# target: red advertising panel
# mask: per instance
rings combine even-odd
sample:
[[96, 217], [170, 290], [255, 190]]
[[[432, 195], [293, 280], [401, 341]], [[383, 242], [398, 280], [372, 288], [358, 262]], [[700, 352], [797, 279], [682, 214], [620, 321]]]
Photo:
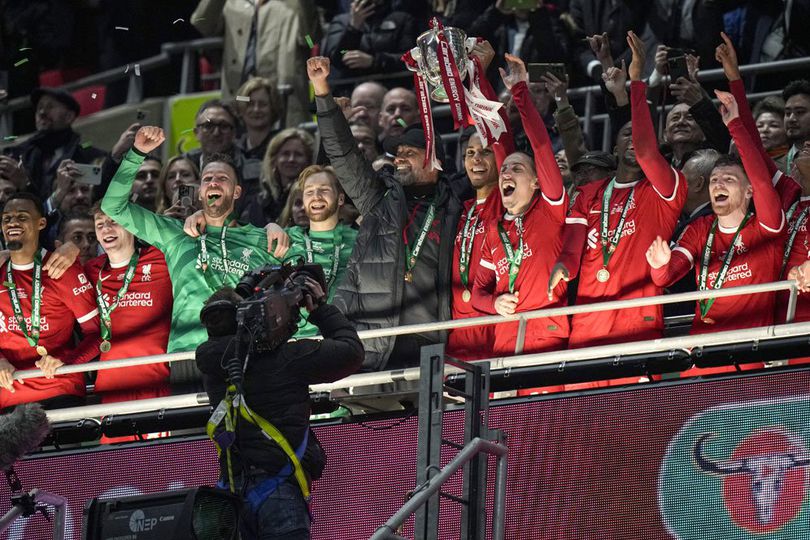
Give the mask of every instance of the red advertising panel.
[[[810, 529], [810, 370], [709, 381], [684, 382], [510, 404], [492, 408], [490, 424], [507, 432], [510, 452], [505, 535], [508, 539], [579, 540], [807, 540]], [[401, 504], [414, 485], [417, 444], [417, 421], [415, 417], [360, 424], [321, 426], [315, 429], [328, 454], [327, 471], [313, 490], [313, 539], [367, 539]], [[215, 482], [217, 471], [213, 448], [207, 440], [196, 440], [114, 448], [25, 460], [16, 468], [27, 489], [38, 487], [64, 496], [70, 501], [67, 538], [80, 539], [83, 502], [97, 496], [111, 497], [152, 493]], [[17, 522], [3, 538], [33, 540], [50, 538], [49, 525], [40, 516]], [[443, 500], [441, 538], [458, 538], [458, 506]], [[455, 411], [446, 414], [446, 438], [461, 441], [463, 413]], [[7, 487], [0, 487], [0, 514], [9, 508]], [[445, 488], [448, 493], [460, 493], [460, 477]], [[407, 526], [402, 534], [409, 536], [413, 529]]]

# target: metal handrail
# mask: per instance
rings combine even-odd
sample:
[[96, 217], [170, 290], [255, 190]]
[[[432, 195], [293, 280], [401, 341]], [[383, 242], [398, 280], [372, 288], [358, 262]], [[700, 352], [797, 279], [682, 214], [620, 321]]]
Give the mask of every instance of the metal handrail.
[[[717, 290], [697, 291], [578, 305], [556, 308], [547, 308], [506, 316], [497, 315], [409, 325], [371, 330], [359, 330], [358, 334], [361, 340], [456, 329], [507, 323], [518, 322], [525, 327], [527, 321], [539, 318], [571, 315], [668, 304], [712, 298], [719, 298], [790, 290], [791, 295], [785, 320], [792, 323], [798, 289], [796, 281], [786, 280], [776, 282], [725, 288]], [[57, 370], [56, 374], [87, 372], [160, 363], [193, 360], [196, 354], [192, 351], [166, 354], [62, 366]], [[14, 372], [14, 378], [18, 380], [43, 376], [42, 370], [34, 369]], [[576, 349], [578, 354], [588, 349]]]
[[[810, 322], [796, 323], [727, 331], [691, 336], [683, 336], [559, 351], [475, 360], [471, 363], [489, 363], [491, 370], [506, 370], [527, 367], [557, 364], [561, 367], [596, 358], [605, 358], [679, 350], [690, 350], [710, 346], [719, 346], [756, 341], [760, 342], [794, 336], [810, 335]], [[193, 393], [166, 397], [57, 409], [46, 411], [51, 422], [63, 422], [100, 417], [116, 414], [127, 414], [166, 409], [175, 409], [209, 405], [206, 393]], [[420, 377], [420, 367], [351, 375], [336, 382], [316, 384], [310, 387], [310, 392], [329, 392], [337, 390], [356, 389], [401, 381], [417, 381]], [[464, 372], [460, 369], [446, 364], [444, 374], [450, 375]], [[160, 356], [148, 357], [153, 363], [161, 360]]]
[[485, 453], [497, 456], [497, 472], [493, 508], [493, 525], [492, 536], [493, 540], [504, 540], [504, 521], [507, 472], [507, 461], [508, 449], [505, 445], [475, 437], [435, 476], [417, 488], [412, 496], [397, 512], [375, 531], [369, 540], [387, 540], [400, 538], [395, 532], [408, 518], [412, 514], [438, 492], [446, 481], [479, 453]]

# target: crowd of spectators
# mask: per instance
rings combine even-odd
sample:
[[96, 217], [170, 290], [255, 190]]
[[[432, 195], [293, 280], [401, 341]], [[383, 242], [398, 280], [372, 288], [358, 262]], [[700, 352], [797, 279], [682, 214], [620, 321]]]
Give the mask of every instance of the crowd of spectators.
[[[203, 35], [226, 34], [222, 63], [222, 98], [203, 102], [191, 127], [201, 147], [163, 162], [157, 153], [166, 137], [158, 126], [129, 125], [108, 153], [84, 143], [72, 127], [81, 110], [72, 94], [50, 87], [31, 91], [36, 133], [0, 156], [2, 231], [0, 322], [0, 410], [31, 399], [62, 407], [84, 400], [85, 378], [55, 373], [63, 364], [193, 350], [206, 338], [198, 317], [204, 301], [221, 287], [234, 286], [244, 272], [263, 264], [304, 261], [323, 265], [329, 298], [361, 330], [532, 310], [791, 279], [810, 289], [810, 81], [797, 79], [750, 107], [738, 64], [809, 54], [794, 18], [809, 6], [791, 1], [789, 17], [766, 3], [697, 0], [684, 2], [538, 1], [535, 10], [512, 10], [508, 1], [480, 2], [471, 14], [462, 2], [405, 3], [396, 1], [310, 2], [203, 0], [187, 18]], [[374, 79], [374, 74], [402, 72], [401, 54], [413, 46], [429, 15], [437, 15], [487, 40], [474, 50], [489, 77], [488, 92], [503, 102], [508, 131], [489, 147], [472, 127], [436, 147], [441, 170], [426, 164], [426, 142], [411, 78]], [[523, 352], [540, 352], [658, 338], [665, 332], [661, 306], [533, 319], [528, 327]], [[422, 346], [444, 341], [449, 355], [467, 360], [512, 354], [518, 335], [517, 323], [365, 340], [365, 371], [416, 366]], [[774, 293], [676, 306], [666, 313], [694, 312], [692, 334], [766, 325], [783, 320], [786, 299]], [[104, 402], [168, 395], [169, 367], [101, 371], [91, 382]], [[595, 150], [568, 97], [569, 85], [598, 80], [611, 121], [611, 152]], [[568, 76], [529, 81], [527, 62], [565, 63]], [[727, 80], [710, 89], [698, 82], [699, 69], [721, 66]], [[633, 382], [618, 380], [541, 389], [555, 391]], [[810, 320], [810, 301], [801, 294], [795, 320]], [[770, 26], [756, 18], [756, 41], [749, 40], [751, 13], [770, 15]], [[14, 372], [37, 367], [44, 377], [16, 381]], [[669, 73], [675, 55], [685, 57], [685, 73]], [[296, 126], [312, 117], [318, 118], [315, 132]], [[315, 333], [304, 316], [297, 337]], [[293, 89], [286, 101], [278, 90], [281, 84]], [[335, 80], [360, 77], [348, 88]], [[273, 48], [265, 31], [285, 46]]]

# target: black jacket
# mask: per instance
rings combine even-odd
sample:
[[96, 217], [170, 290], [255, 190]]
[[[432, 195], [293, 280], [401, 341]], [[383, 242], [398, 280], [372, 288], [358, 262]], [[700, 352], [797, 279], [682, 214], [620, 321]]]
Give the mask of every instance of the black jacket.
[[[336, 381], [353, 373], [360, 367], [363, 357], [363, 349], [356, 332], [344, 315], [335, 307], [327, 304], [320, 307], [310, 314], [309, 320], [317, 326], [324, 337], [323, 341], [303, 340], [286, 343], [268, 353], [251, 352], [251, 359], [245, 372], [243, 385], [247, 404], [254, 411], [278, 428], [295, 450], [300, 445], [309, 426], [310, 402], [308, 387], [312, 384]], [[275, 474], [289, 461], [283, 451], [273, 442], [267, 440], [255, 426], [241, 419], [237, 425], [237, 464], [234, 471], [239, 471], [239, 464], [270, 474]], [[211, 404], [216, 407], [223, 398], [226, 390], [226, 374], [221, 364], [232, 357], [234, 352], [233, 336], [211, 338], [196, 349], [196, 363], [203, 375], [203, 382]], [[305, 456], [303, 467], [310, 476], [316, 478], [321, 471], [313, 468], [313, 461]], [[222, 465], [226, 458], [223, 452]]]
[[[334, 302], [359, 329], [389, 328], [399, 325], [404, 285], [405, 259], [405, 247], [402, 233], [407, 223], [407, 203], [404, 188], [384, 169], [376, 173], [357, 148], [346, 120], [331, 96], [316, 98], [319, 128], [325, 152], [336, 172], [342, 187], [353, 201], [363, 218], [344, 279], [338, 286]], [[451, 260], [462, 204], [457, 185], [441, 176], [437, 186], [437, 198], [446, 201], [442, 218], [436, 284], [438, 299], [438, 321], [451, 320]], [[394, 344], [394, 337], [365, 340], [366, 358], [363, 370], [384, 370]]]
[[[70, 159], [77, 163], [87, 164], [94, 163], [101, 163], [107, 154], [103, 150], [90, 146], [83, 145], [79, 134], [68, 128], [62, 131], [40, 131], [18, 146], [8, 149], [11, 155], [21, 158], [31, 183], [27, 189], [44, 199], [50, 196], [59, 163], [63, 160]], [[61, 150], [61, 156], [47, 168], [44, 160], [51, 160], [57, 149]]]
[[[342, 14], [335, 17], [330, 23], [322, 43], [322, 54], [330, 58], [332, 65], [332, 77], [339, 78], [378, 73], [393, 73], [407, 70], [401, 59], [401, 55], [416, 45], [418, 33], [415, 18], [406, 12], [394, 11], [383, 16], [373, 16], [367, 20], [363, 31], [353, 28], [350, 24], [350, 14]], [[374, 59], [372, 66], [367, 69], [351, 69], [343, 64], [342, 57], [345, 50], [360, 50], [372, 55]]]

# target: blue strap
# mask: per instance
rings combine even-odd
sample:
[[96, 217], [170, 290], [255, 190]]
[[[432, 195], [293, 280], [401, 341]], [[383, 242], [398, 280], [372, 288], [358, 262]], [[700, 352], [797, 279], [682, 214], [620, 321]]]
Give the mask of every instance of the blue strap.
[[[278, 487], [283, 482], [292, 474], [293, 470], [291, 463], [288, 462], [275, 476], [268, 478], [250, 490], [245, 497], [250, 504], [254, 512], [258, 511], [261, 505]], [[305, 434], [301, 443], [295, 452], [296, 457], [301, 460], [307, 447], [309, 430], [310, 429], [306, 429]]]

